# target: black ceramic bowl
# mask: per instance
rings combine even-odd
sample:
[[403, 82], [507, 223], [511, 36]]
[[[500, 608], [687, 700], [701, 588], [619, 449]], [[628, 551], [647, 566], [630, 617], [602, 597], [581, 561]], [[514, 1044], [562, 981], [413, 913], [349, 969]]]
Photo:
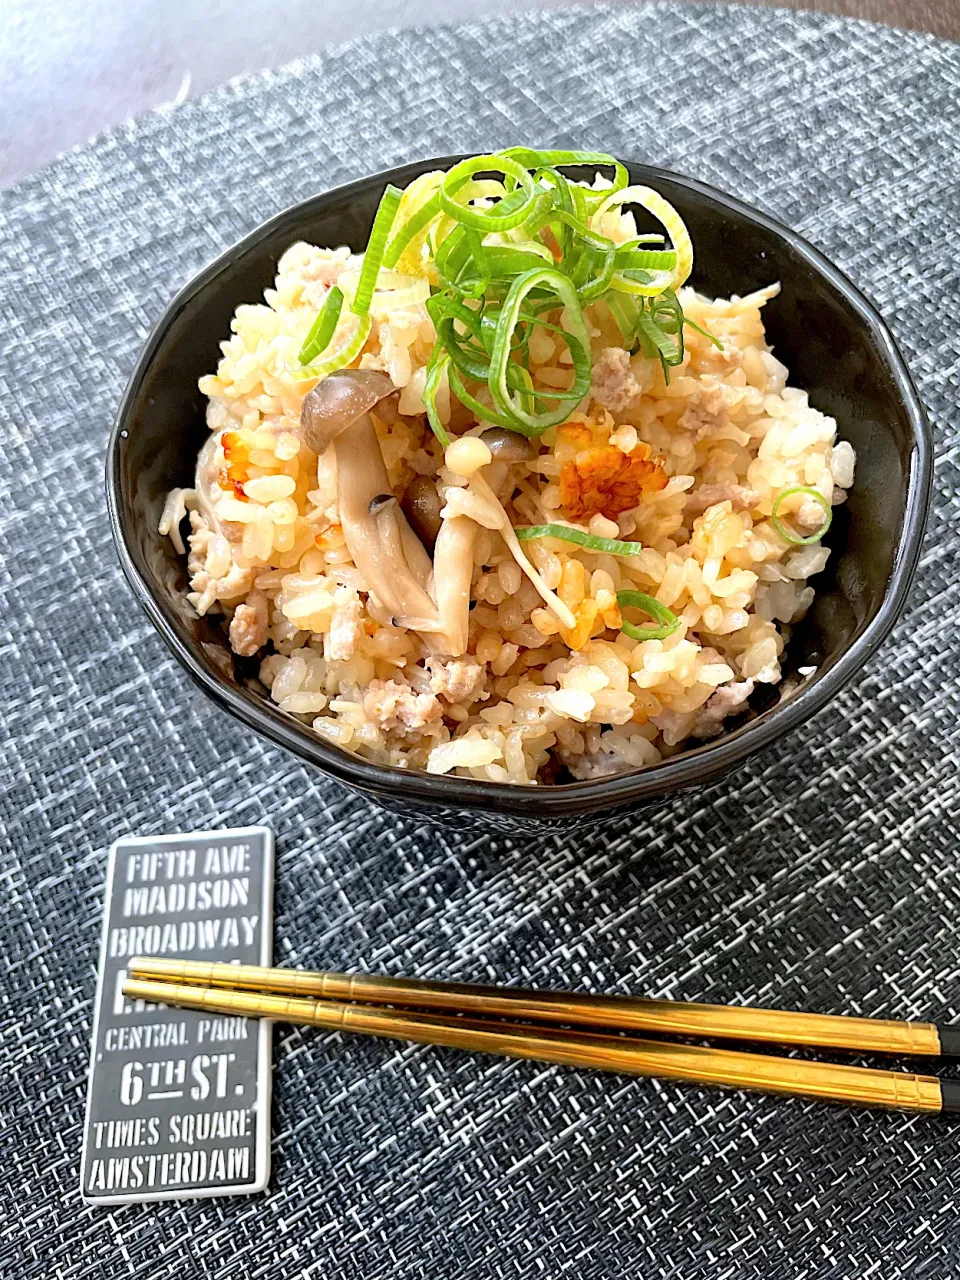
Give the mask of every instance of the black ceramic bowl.
[[[691, 231], [695, 249], [694, 287], [712, 296], [742, 295], [779, 279], [783, 291], [764, 311], [769, 339], [815, 407], [832, 416], [857, 453], [856, 485], [832, 524], [829, 569], [816, 579], [817, 600], [789, 643], [783, 689], [762, 689], [750, 710], [720, 739], [684, 752], [654, 767], [597, 780], [530, 789], [376, 766], [323, 741], [275, 707], [256, 678], [256, 664], [234, 658], [215, 619], [197, 619], [185, 600], [185, 565], [156, 525], [168, 489], [189, 484], [206, 428], [197, 378], [215, 368], [237, 304], [257, 301], [273, 280], [278, 258], [295, 239], [362, 250], [386, 182], [403, 187], [423, 171], [448, 166], [458, 157], [415, 163], [317, 196], [273, 218], [209, 266], [172, 301], [149, 338], [123, 399], [109, 444], [106, 475], [110, 518], [124, 572], [141, 604], [184, 668], [217, 704], [300, 758], [397, 811], [470, 825], [527, 829], [575, 824], [639, 806], [666, 793], [712, 780], [811, 717], [843, 687], [877, 649], [901, 611], [919, 554], [932, 472], [929, 430], [910, 376], [887, 328], [865, 297], [815, 249], [777, 222], [703, 183], [643, 165], [628, 165], [632, 181], [652, 185], [674, 203]], [[805, 679], [796, 671], [808, 665], [817, 670]]]

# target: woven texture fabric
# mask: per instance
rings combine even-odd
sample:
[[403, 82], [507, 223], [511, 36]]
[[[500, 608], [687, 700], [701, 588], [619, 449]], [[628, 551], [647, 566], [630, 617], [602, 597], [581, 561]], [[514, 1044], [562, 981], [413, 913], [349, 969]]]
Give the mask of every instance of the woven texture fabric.
[[[123, 126], [0, 196], [0, 529], [0, 659], [3, 779], [0, 992], [0, 1273], [6, 1280], [387, 1278], [644, 1277], [947, 1277], [957, 1270], [960, 1131], [939, 1121], [676, 1086], [286, 1029], [276, 1037], [273, 1187], [263, 1198], [87, 1208], [76, 1190], [106, 849], [115, 836], [268, 822], [278, 839], [276, 958], [282, 963], [903, 1017], [960, 1017], [958, 782], [960, 370], [956, 156], [960, 147], [960, 48], [922, 36], [808, 14], [668, 5], [534, 14], [459, 29], [377, 36]], [[110, 419], [147, 330], [175, 290], [212, 257], [277, 210], [318, 190], [417, 157], [523, 141], [596, 147], [677, 169], [722, 186], [803, 231], [877, 301], [902, 344], [934, 423], [938, 454], [935, 510], [911, 610], [865, 673], [818, 720], [719, 785], [573, 838], [480, 838], [398, 820], [314, 774], [212, 709], [189, 685], [135, 606], [115, 563], [102, 496], [102, 458]]]

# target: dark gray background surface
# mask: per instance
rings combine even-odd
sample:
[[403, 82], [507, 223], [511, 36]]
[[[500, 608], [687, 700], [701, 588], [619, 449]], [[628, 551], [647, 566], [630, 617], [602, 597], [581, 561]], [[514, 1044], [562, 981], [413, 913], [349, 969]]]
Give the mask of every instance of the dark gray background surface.
[[[277, 962], [892, 1016], [958, 1017], [958, 612], [958, 191], [960, 49], [932, 38], [828, 18], [743, 9], [668, 7], [528, 15], [459, 30], [372, 37], [343, 51], [244, 82], [124, 127], [0, 195], [0, 543], [1, 819], [7, 839], [0, 869], [0, 1192], [0, 1276], [36, 1280], [139, 1276], [149, 1280], [353, 1280], [678, 1277], [682, 1280], [799, 1277], [947, 1278], [958, 1268], [960, 1131], [945, 1122], [632, 1080], [288, 1029], [277, 1035], [273, 1188], [267, 1197], [102, 1210], [79, 1203], [77, 1178], [106, 851], [115, 836], [266, 822], [277, 830]], [[830, 710], [727, 782], [584, 835], [486, 839], [399, 821], [320, 778], [212, 710], [189, 685], [137, 610], [116, 566], [104, 512], [101, 463], [110, 419], [148, 328], [177, 288], [224, 247], [278, 209], [319, 189], [413, 157], [524, 140], [608, 149], [710, 180], [796, 225], [876, 299], [901, 341], [933, 420], [938, 452], [935, 509], [911, 609], [881, 653]]]
[[[266, 0], [2, 0], [0, 7], [0, 188], [35, 170], [61, 152], [130, 117], [175, 100], [196, 96], [236, 75], [259, 71], [376, 31], [445, 22], [454, 23], [536, 9], [568, 7], [570, 0], [286, 0], [279, 6]], [[759, 4], [840, 14], [960, 39], [960, 0], [753, 0]]]

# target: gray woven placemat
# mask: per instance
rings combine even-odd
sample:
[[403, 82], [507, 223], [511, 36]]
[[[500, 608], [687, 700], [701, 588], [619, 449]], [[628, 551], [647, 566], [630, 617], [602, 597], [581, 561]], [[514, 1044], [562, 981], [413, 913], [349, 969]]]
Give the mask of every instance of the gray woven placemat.
[[[283, 962], [900, 1016], [958, 1016], [958, 603], [958, 191], [960, 48], [922, 36], [807, 14], [670, 6], [530, 15], [460, 29], [375, 37], [124, 126], [0, 196], [0, 652], [4, 846], [0, 895], [0, 1273], [6, 1280], [137, 1276], [144, 1280], [510, 1277], [944, 1277], [956, 1271], [960, 1131], [940, 1122], [652, 1083], [288, 1030], [277, 1038], [273, 1187], [267, 1197], [108, 1209], [83, 1207], [76, 1184], [106, 846], [115, 835], [270, 822], [278, 837], [276, 958]], [[386, 816], [268, 746], [200, 701], [135, 607], [116, 566], [103, 509], [101, 465], [109, 421], [144, 334], [174, 290], [215, 254], [276, 210], [321, 188], [425, 154], [503, 145], [524, 139], [598, 147], [683, 170], [727, 188], [800, 228], [878, 301], [901, 341], [936, 426], [936, 509], [911, 612], [859, 681], [813, 724], [723, 784], [591, 834], [527, 841], [469, 838]]]

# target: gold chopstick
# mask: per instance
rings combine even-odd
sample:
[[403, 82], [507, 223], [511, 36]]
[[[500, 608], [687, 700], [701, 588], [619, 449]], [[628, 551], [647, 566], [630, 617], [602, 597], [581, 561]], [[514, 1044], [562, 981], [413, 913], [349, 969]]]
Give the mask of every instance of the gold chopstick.
[[134, 958], [127, 968], [133, 978], [179, 981], [199, 985], [270, 992], [379, 1005], [397, 1005], [573, 1025], [583, 1025], [707, 1038], [728, 1038], [874, 1052], [931, 1055], [958, 1051], [957, 1029], [929, 1023], [873, 1019], [570, 992], [537, 991], [482, 985], [153, 958]]
[[127, 979], [122, 990], [127, 997], [203, 1010], [212, 1013], [264, 1017], [337, 1030], [615, 1072], [926, 1113], [960, 1109], [960, 1101], [945, 1094], [940, 1080], [932, 1077], [687, 1045], [642, 1040], [371, 1007], [340, 1002], [141, 979]]

